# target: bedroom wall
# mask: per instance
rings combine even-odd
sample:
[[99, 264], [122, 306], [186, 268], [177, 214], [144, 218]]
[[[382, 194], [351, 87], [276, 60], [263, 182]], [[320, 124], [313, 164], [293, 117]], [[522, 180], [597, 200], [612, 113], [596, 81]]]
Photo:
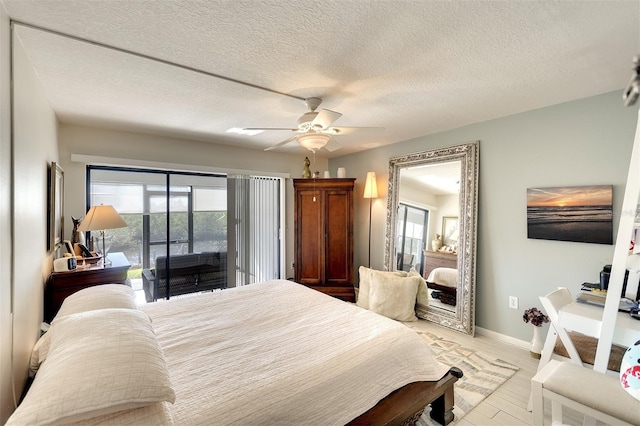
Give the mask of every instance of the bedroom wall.
[[[204, 172], [240, 170], [282, 174], [296, 178], [301, 177], [305, 155], [311, 157], [311, 153], [289, 154], [242, 149], [224, 145], [166, 137], [66, 124], [61, 124], [59, 130], [60, 160], [65, 172], [65, 209], [68, 216], [82, 216], [85, 211], [85, 177], [86, 163], [71, 162], [71, 154], [77, 154], [117, 159], [105, 161], [112, 165], [139, 165], [140, 161], [154, 163], [155, 167], [178, 170], [202, 171]], [[286, 277], [294, 277], [291, 265], [293, 261], [293, 185], [289, 178], [286, 183], [287, 244]], [[314, 170], [328, 170], [328, 160], [317, 156]], [[64, 229], [69, 239], [71, 232], [71, 226]]]
[[11, 233], [11, 172], [10, 87], [10, 25], [8, 17], [4, 9], [4, 5], [0, 2], [0, 235], [4, 236], [0, 240], [0, 424], [4, 424], [8, 416], [13, 411], [13, 401], [11, 387], [11, 265], [12, 260]]
[[[330, 168], [345, 167], [355, 176], [365, 177], [367, 171], [376, 171], [380, 198], [373, 203], [372, 266], [382, 269], [384, 262], [388, 157], [480, 140], [479, 197], [476, 306], [476, 326], [524, 341], [531, 340], [531, 329], [521, 319], [524, 309], [540, 305], [538, 298], [559, 286], [567, 286], [575, 295], [583, 281], [596, 282], [603, 265], [612, 262], [613, 246], [592, 244], [528, 239], [526, 232], [526, 188], [536, 187], [610, 184], [614, 185], [614, 237], [617, 229], [639, 107], [624, 108], [620, 91], [606, 94], [472, 125], [330, 160]], [[362, 179], [356, 191], [355, 267], [367, 264], [368, 224], [368, 201], [362, 200]], [[508, 296], [519, 296], [521, 306], [516, 310], [508, 308]]]
[[[47, 248], [47, 171], [51, 161], [58, 161], [57, 130], [57, 120], [19, 40], [15, 38], [13, 48], [14, 99], [13, 104], [13, 141], [8, 148], [4, 127], [2, 133], [3, 159], [2, 202], [3, 251], [10, 247], [12, 267], [2, 257], [2, 310], [3, 328], [1, 349], [2, 359], [2, 412], [0, 421], [4, 422], [13, 409], [13, 396], [11, 390], [11, 378], [6, 376], [6, 360], [13, 358], [13, 370], [17, 398], [21, 394], [27, 375], [28, 362], [32, 348], [39, 335], [39, 329], [43, 313], [43, 292], [45, 280], [52, 268], [52, 257]], [[5, 341], [6, 300], [11, 300], [13, 316], [13, 343]], [[5, 157], [11, 148], [13, 152], [11, 172], [7, 186], [5, 166], [12, 156]], [[4, 68], [1, 77], [3, 89], [9, 80]], [[5, 100], [11, 98], [2, 89], [3, 108]], [[11, 118], [11, 114], [3, 114], [3, 124]], [[6, 54], [3, 50], [2, 59], [5, 65]], [[9, 204], [4, 204], [9, 191]], [[7, 46], [3, 37], [3, 49]], [[6, 35], [3, 22], [3, 36]], [[13, 215], [8, 220], [5, 215]], [[3, 210], [9, 205], [9, 211]]]

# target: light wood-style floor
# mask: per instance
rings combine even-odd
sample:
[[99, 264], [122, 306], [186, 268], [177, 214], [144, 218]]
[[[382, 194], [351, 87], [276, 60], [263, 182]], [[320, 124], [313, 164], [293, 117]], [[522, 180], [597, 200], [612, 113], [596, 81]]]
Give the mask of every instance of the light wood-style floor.
[[[448, 340], [454, 341], [465, 347], [481, 352], [514, 364], [520, 367], [518, 372], [465, 416], [461, 419], [455, 421], [455, 426], [480, 426], [503, 425], [508, 426], [531, 425], [532, 419], [531, 412], [527, 411], [527, 407], [530, 391], [530, 380], [537, 370], [538, 360], [531, 357], [528, 350], [481, 335], [473, 337], [448, 329], [426, 321], [422, 320], [410, 324], [411, 328], [428, 331]], [[579, 413], [565, 409], [564, 423], [568, 425], [583, 425], [583, 416]], [[550, 403], [545, 409], [545, 424], [551, 425], [550, 408]]]

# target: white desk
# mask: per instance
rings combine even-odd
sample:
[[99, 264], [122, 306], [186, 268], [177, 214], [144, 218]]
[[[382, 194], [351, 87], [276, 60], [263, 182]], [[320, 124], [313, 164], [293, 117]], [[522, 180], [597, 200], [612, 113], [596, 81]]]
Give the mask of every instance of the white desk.
[[[558, 313], [558, 325], [566, 329], [579, 332], [583, 334], [599, 338], [601, 333], [602, 319], [604, 309], [601, 307], [584, 303], [574, 302], [560, 309]], [[627, 312], [618, 312], [613, 337], [613, 342], [621, 345], [628, 346], [640, 339], [640, 321], [633, 319]]]

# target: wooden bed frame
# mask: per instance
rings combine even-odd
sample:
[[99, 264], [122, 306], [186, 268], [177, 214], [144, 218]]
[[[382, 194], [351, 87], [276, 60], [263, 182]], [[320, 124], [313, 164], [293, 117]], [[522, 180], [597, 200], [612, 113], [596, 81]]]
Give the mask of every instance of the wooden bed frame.
[[426, 281], [427, 287], [436, 290], [440, 292], [439, 300], [443, 303], [454, 306], [456, 306], [457, 300], [456, 301], [457, 295], [457, 291], [456, 287], [451, 287], [432, 282]]
[[374, 426], [391, 425], [414, 425], [422, 414], [427, 405], [431, 404], [430, 416], [440, 424], [446, 425], [453, 421], [454, 391], [453, 386], [456, 381], [463, 376], [462, 371], [453, 366], [444, 377], [436, 382], [417, 382], [411, 383], [393, 392], [383, 399], [374, 407], [347, 424], [350, 425], [370, 425]]

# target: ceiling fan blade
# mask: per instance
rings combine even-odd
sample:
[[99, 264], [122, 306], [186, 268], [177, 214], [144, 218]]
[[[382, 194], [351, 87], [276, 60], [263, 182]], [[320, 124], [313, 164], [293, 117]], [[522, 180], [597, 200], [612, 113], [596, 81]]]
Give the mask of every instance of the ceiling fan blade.
[[285, 130], [294, 131], [298, 131], [298, 129], [297, 128], [293, 129], [295, 128], [244, 128], [241, 130]]
[[295, 140], [297, 140], [296, 139], [298, 135], [295, 135], [279, 143], [269, 147], [264, 150], [267, 151], [268, 151], [276, 149], [289, 143]]
[[324, 147], [327, 151], [332, 152], [342, 148], [342, 145], [333, 138], [331, 138], [327, 144]]
[[384, 132], [386, 128], [382, 127], [330, 127], [322, 132], [333, 134], [346, 135], [358, 132], [358, 133], [371, 132]]
[[311, 123], [311, 127], [314, 129], [326, 129], [336, 120], [343, 115], [340, 113], [325, 109], [321, 109], [318, 113], [314, 119]]

